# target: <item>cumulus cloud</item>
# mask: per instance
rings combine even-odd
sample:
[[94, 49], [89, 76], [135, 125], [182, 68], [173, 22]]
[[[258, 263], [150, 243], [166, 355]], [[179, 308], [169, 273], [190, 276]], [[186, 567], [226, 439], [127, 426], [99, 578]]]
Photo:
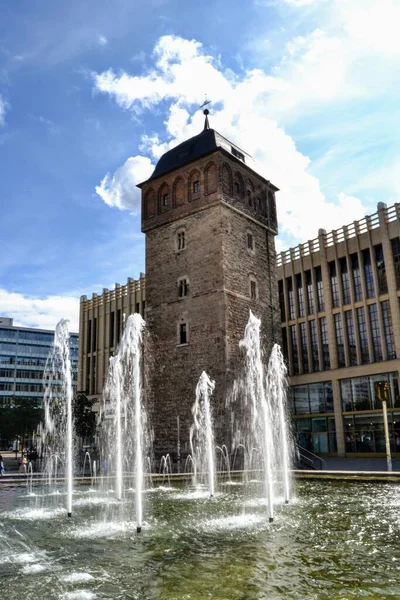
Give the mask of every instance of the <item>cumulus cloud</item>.
[[6, 102], [1, 94], [0, 95], [0, 126], [3, 126], [5, 122], [5, 116], [6, 112], [9, 107], [8, 103], [6, 103]]
[[53, 295], [40, 298], [7, 291], [6, 289], [0, 287], [0, 315], [3, 316], [13, 318], [15, 325], [40, 328], [53, 330], [60, 319], [65, 317], [69, 320], [70, 331], [74, 332], [78, 332], [79, 326], [79, 300], [71, 296], [63, 296]]
[[[322, 193], [318, 179], [309, 172], [310, 160], [296, 148], [294, 141], [271, 116], [271, 98], [284, 98], [289, 82], [277, 76], [273, 77], [259, 70], [248, 71], [241, 78], [226, 70], [206, 53], [199, 42], [165, 35], [158, 42], [154, 50], [155, 68], [141, 76], [132, 76], [126, 73], [118, 74], [109, 71], [93, 76], [96, 90], [112, 95], [121, 107], [141, 110], [158, 104], [165, 98], [172, 99], [165, 122], [166, 138], [163, 142], [158, 136], [144, 136], [141, 148], [151, 153], [155, 159], [170, 148], [201, 131], [204, 116], [198, 111], [191, 117], [189, 107], [203, 97], [203, 89], [213, 89], [213, 100], [222, 102], [222, 109], [212, 114], [212, 126], [250, 153], [256, 161], [251, 166], [281, 188], [278, 197], [280, 227], [288, 245], [316, 236], [319, 227], [334, 228], [363, 215], [362, 202], [355, 197], [342, 194], [330, 201]], [[151, 169], [150, 159], [137, 156], [130, 159], [111, 176], [107, 175], [96, 190], [106, 204], [139, 213], [139, 194], [134, 184], [147, 176], [142, 170]], [[297, 53], [304, 43], [308, 49], [308, 42], [296, 40], [292, 55]]]
[[139, 155], [137, 156], [128, 158], [124, 164], [115, 171], [113, 175], [108, 172], [101, 182], [99, 186], [96, 186], [96, 192], [107, 205], [123, 210], [128, 210], [133, 214], [140, 214], [141, 198], [140, 191], [136, 186], [150, 177], [154, 169], [154, 167], [149, 158]]

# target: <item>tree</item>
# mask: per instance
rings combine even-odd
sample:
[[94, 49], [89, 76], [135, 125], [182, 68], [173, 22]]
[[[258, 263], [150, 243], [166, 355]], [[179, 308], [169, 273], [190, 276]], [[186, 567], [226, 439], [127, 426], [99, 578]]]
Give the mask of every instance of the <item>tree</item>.
[[96, 414], [92, 409], [95, 400], [88, 398], [84, 392], [77, 392], [74, 398], [73, 405], [73, 414], [76, 436], [83, 439], [93, 440], [96, 429]]
[[36, 430], [38, 425], [43, 419], [43, 410], [35, 399], [18, 398], [14, 397], [10, 405], [0, 406], [0, 437], [4, 439], [12, 440], [18, 437], [22, 439], [29, 439]]

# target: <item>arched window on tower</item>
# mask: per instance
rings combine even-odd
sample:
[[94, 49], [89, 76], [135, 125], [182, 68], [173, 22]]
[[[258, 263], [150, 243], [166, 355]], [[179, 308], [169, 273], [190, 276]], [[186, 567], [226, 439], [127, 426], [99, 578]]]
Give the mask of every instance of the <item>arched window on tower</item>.
[[232, 196], [232, 172], [229, 166], [225, 163], [224, 163], [222, 167], [222, 183], [223, 193], [229, 196]]
[[171, 201], [170, 198], [169, 186], [165, 183], [160, 187], [158, 196], [159, 202], [159, 212], [164, 212], [168, 210], [169, 210]]
[[193, 201], [200, 198], [200, 172], [197, 168], [196, 170], [192, 171], [189, 178], [188, 185], [188, 191], [189, 201]]
[[173, 207], [180, 206], [185, 204], [186, 198], [185, 182], [183, 178], [179, 176], [175, 180], [173, 186]]
[[143, 211], [144, 219], [148, 219], [155, 216], [156, 212], [156, 196], [154, 190], [151, 188], [145, 193]]
[[217, 191], [217, 172], [216, 167], [214, 163], [209, 163], [206, 168], [204, 174], [205, 172], [205, 193], [206, 195]]
[[254, 203], [254, 187], [251, 181], [249, 179], [246, 183], [246, 196], [247, 204], [249, 207], [253, 207]]
[[234, 195], [236, 199], [241, 200], [242, 200], [243, 196], [243, 179], [240, 173], [236, 172], [234, 176]]

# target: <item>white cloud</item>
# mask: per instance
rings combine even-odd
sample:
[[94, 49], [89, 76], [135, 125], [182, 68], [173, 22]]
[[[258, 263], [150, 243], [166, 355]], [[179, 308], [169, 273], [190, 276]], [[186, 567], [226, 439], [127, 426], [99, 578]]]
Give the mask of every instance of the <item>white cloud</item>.
[[108, 39], [103, 35], [98, 34], [97, 41], [100, 46], [104, 46], [108, 44]]
[[40, 328], [54, 330], [57, 323], [61, 318], [65, 318], [69, 320], [70, 332], [78, 332], [79, 326], [79, 299], [69, 296], [47, 296], [42, 298], [24, 295], [19, 293], [9, 292], [5, 288], [0, 288], [0, 315], [13, 318], [15, 325]]
[[4, 125], [5, 123], [5, 114], [7, 110], [9, 107], [8, 103], [5, 101], [1, 94], [0, 95], [0, 126]]
[[[271, 102], [291, 103], [292, 81], [279, 76], [270, 76], [259, 70], [250, 70], [240, 79], [230, 71], [226, 71], [211, 57], [205, 54], [200, 43], [171, 36], [163, 36], [154, 50], [155, 68], [141, 76], [131, 76], [126, 73], [117, 75], [110, 71], [94, 76], [96, 89], [113, 96], [121, 107], [142, 110], [158, 104], [167, 97], [171, 102], [165, 123], [167, 140], [162, 141], [156, 136], [146, 136], [141, 146], [156, 158], [170, 148], [201, 131], [204, 117], [199, 110], [191, 117], [190, 107], [202, 101], [204, 89], [212, 89], [212, 100], [223, 103], [223, 108], [211, 114], [211, 125], [251, 154], [257, 161], [252, 166], [281, 189], [278, 195], [280, 228], [287, 244], [294, 244], [316, 236], [319, 227], [331, 229], [362, 216], [364, 212], [360, 199], [342, 193], [329, 202], [322, 192], [318, 179], [308, 172], [310, 160], [296, 148], [294, 141], [271, 116]], [[96, 191], [108, 205], [139, 212], [139, 195], [134, 186], [138, 181], [137, 171], [150, 166], [150, 160], [143, 157], [130, 158], [111, 178], [108, 174]], [[324, 34], [316, 32], [311, 39], [295, 39], [289, 53], [293, 63], [297, 54], [316, 68], [321, 76], [321, 68], [318, 63], [319, 58], [326, 50], [333, 54], [339, 47], [339, 41], [324, 38]], [[329, 93], [324, 87], [318, 98]], [[332, 78], [341, 81], [340, 67], [337, 76]], [[320, 44], [324, 47], [315, 50]]]
[[151, 175], [154, 168], [149, 158], [141, 156], [129, 157], [124, 164], [115, 171], [113, 175], [109, 173], [104, 177], [99, 186], [96, 186], [96, 192], [107, 205], [118, 208], [121, 210], [127, 209], [134, 214], [140, 214], [141, 200], [140, 191], [136, 186], [147, 179]]

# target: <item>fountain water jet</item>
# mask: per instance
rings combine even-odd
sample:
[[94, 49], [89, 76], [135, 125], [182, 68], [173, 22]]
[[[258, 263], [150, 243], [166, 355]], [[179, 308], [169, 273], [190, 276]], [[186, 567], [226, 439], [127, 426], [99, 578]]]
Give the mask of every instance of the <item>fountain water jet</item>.
[[192, 410], [194, 421], [190, 431], [190, 443], [194, 467], [195, 481], [197, 483], [197, 477], [200, 467], [200, 472], [207, 472], [210, 497], [214, 497], [214, 485], [215, 473], [214, 454], [213, 450], [214, 446], [214, 441], [210, 403], [210, 397], [215, 387], [215, 383], [209, 379], [208, 375], [203, 371], [199, 379], [196, 389], [196, 398]]
[[[67, 485], [67, 516], [72, 517], [73, 473], [73, 433], [72, 400], [73, 395], [70, 353], [70, 339], [67, 319], [61, 319], [55, 329], [53, 348], [47, 361], [44, 374], [44, 402], [45, 422], [41, 429], [41, 447], [46, 456], [47, 462], [45, 469], [49, 474], [49, 484], [54, 476], [53, 469], [53, 464], [55, 456], [55, 472], [57, 476], [57, 461], [64, 462], [64, 468]], [[62, 455], [65, 460], [60, 460]]]
[[142, 340], [145, 323], [139, 314], [135, 314], [128, 317], [116, 356], [110, 358], [109, 374], [104, 396], [106, 400], [105, 409], [105, 415], [112, 413], [112, 418], [105, 419], [109, 424], [107, 452], [116, 445], [115, 459], [114, 464], [116, 479], [116, 496], [120, 501], [123, 497], [124, 467], [130, 473], [132, 462], [134, 467], [137, 533], [141, 531], [142, 526], [143, 512], [142, 498], [144, 473], [143, 463], [147, 448], [146, 421], [146, 416], [142, 403], [141, 370], [142, 362]]

